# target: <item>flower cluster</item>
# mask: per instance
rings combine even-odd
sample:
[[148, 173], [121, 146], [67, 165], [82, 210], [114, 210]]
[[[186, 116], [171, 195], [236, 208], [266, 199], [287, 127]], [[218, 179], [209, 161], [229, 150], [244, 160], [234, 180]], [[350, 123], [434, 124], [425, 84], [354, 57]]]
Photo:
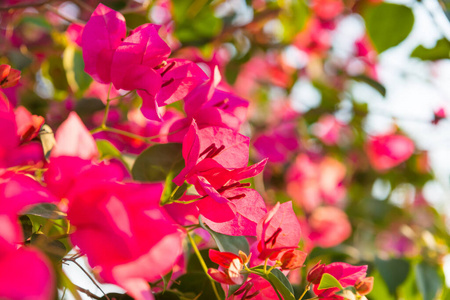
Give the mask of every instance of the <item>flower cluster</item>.
[[[187, 46], [190, 37], [172, 34], [181, 23], [202, 35], [195, 18], [209, 16], [211, 28], [229, 3], [213, 2], [216, 12], [204, 13], [209, 7], [193, 2], [180, 17], [181, 1], [152, 1], [146, 15], [159, 15], [160, 25], [141, 22], [134, 29], [129, 17], [135, 3], [121, 12], [94, 1], [83, 5], [80, 17], [88, 21], [68, 25], [55, 17], [48, 23], [65, 31], [64, 36], [52, 32], [35, 32], [33, 27], [10, 32], [10, 25], [3, 26], [11, 44], [22, 45], [19, 52], [10, 52], [5, 60], [22, 70], [28, 62], [22, 57], [34, 52], [39, 59], [29, 67], [40, 71], [31, 76], [6, 64], [0, 65], [0, 125], [3, 135], [0, 144], [0, 299], [53, 299], [67, 290], [78, 300], [78, 292], [101, 299], [88, 290], [73, 283], [65, 273], [65, 265], [84, 259], [90, 269], [85, 272], [93, 283], [116, 285], [136, 300], [171, 299], [324, 299], [362, 299], [373, 290], [374, 277], [386, 280], [383, 264], [397, 266], [400, 271], [416, 269], [440, 278], [440, 273], [425, 259], [410, 269], [402, 258], [420, 254], [417, 244], [427, 244], [425, 253], [432, 257], [441, 257], [443, 252], [422, 228], [433, 228], [433, 214], [420, 192], [407, 194], [409, 186], [394, 172], [405, 169], [428, 175], [426, 155], [417, 155], [414, 142], [404, 135], [399, 128], [383, 134], [371, 135], [363, 133], [363, 120], [367, 115], [367, 107], [351, 98], [339, 101], [349, 80], [362, 81], [384, 92], [377, 81], [375, 46], [366, 34], [351, 42], [352, 53], [349, 57], [327, 60], [343, 15], [358, 7], [340, 0], [313, 0], [307, 4], [308, 16], [301, 25], [293, 19], [291, 11], [303, 11], [294, 2], [274, 10], [266, 1], [252, 1], [256, 14], [251, 24], [226, 27], [217, 39], [224, 39], [222, 46], [211, 36], [204, 36], [209, 45], [200, 51]], [[415, 220], [407, 214], [393, 226], [384, 224], [385, 212], [394, 206], [388, 201], [374, 200], [386, 181], [389, 197], [403, 192], [408, 204], [420, 217]], [[254, 35], [254, 40], [262, 49], [246, 49], [250, 39], [243, 32], [273, 28], [259, 23], [275, 14], [280, 16], [280, 26], [295, 22], [296, 30], [285, 30], [283, 37]], [[383, 223], [376, 244], [386, 254], [375, 258], [366, 248], [371, 242], [361, 234], [361, 228], [377, 225]], [[302, 101], [292, 101], [300, 84], [302, 93], [304, 84], [320, 94], [320, 107], [303, 107]], [[62, 55], [40, 53], [50, 35], [67, 46]], [[44, 116], [27, 96], [31, 89], [46, 103]], [[52, 82], [53, 93], [49, 97], [41, 90], [62, 71], [61, 82]], [[0, 22], [15, 22], [14, 10], [6, 13], [1, 10]], [[442, 107], [435, 112], [432, 123], [436, 125], [447, 117]], [[280, 40], [291, 43], [282, 51], [270, 47]], [[430, 283], [417, 272], [415, 280], [424, 285]], [[229, 78], [235, 62], [239, 61], [235, 78]], [[389, 292], [395, 296], [397, 286], [388, 285]], [[52, 12], [62, 16], [64, 4]], [[37, 11], [53, 5], [37, 5]], [[348, 105], [352, 117], [344, 116]], [[239, 32], [229, 40], [229, 31]], [[80, 0], [67, 3], [79, 7]], [[332, 262], [341, 259], [355, 264]], [[369, 206], [360, 205], [368, 197]], [[210, 60], [203, 56], [210, 51]]]

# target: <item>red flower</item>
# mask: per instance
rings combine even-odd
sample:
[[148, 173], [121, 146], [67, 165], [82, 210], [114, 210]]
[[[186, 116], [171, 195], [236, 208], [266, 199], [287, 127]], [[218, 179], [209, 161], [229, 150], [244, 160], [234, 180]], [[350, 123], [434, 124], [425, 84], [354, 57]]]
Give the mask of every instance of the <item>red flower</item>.
[[18, 82], [21, 77], [21, 72], [18, 70], [14, 69], [9, 65], [0, 65], [0, 88], [7, 88], [15, 86]]
[[227, 252], [222, 252], [211, 249], [209, 251], [209, 256], [212, 262], [219, 264], [225, 271], [210, 268], [207, 273], [215, 280], [221, 283], [232, 285], [238, 284], [242, 284], [244, 280], [244, 276], [239, 272], [242, 270], [245, 263], [248, 263], [245, 253], [240, 253], [244, 260], [239, 256], [233, 253]]

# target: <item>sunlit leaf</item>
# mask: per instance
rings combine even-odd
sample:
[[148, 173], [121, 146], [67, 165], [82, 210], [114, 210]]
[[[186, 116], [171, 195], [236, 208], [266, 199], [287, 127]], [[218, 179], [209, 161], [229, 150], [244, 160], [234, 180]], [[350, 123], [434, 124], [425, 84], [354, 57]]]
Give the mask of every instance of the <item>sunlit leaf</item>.
[[414, 15], [411, 9], [407, 6], [384, 2], [375, 6], [369, 6], [364, 12], [363, 17], [364, 17], [368, 34], [378, 53], [382, 52], [401, 43], [408, 36], [412, 29], [414, 24]]
[[199, 217], [199, 224], [210, 233], [216, 243], [218, 247], [221, 252], [230, 252], [239, 255], [239, 249], [249, 255], [250, 251], [247, 239], [242, 236], [231, 236], [215, 232], [202, 222], [201, 217]]
[[431, 60], [431, 61], [443, 59], [449, 59], [450, 57], [450, 41], [445, 38], [443, 38], [437, 41], [435, 46], [431, 48], [427, 48], [422, 45], [420, 45], [414, 49], [412, 53], [411, 52], [411, 57], [418, 58], [422, 60]]

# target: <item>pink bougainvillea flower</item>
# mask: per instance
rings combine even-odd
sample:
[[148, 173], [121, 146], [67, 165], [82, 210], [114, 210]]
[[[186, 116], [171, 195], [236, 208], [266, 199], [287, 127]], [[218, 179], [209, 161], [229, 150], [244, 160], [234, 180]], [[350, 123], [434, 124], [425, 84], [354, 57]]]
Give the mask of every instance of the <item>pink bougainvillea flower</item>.
[[301, 230], [299, 222], [292, 208], [292, 202], [287, 202], [282, 204], [277, 203], [273, 209], [269, 211], [265, 217], [259, 221], [256, 228], [258, 241], [258, 249], [259, 253], [258, 258], [263, 260], [267, 258], [274, 259], [281, 253], [286, 250], [292, 250], [297, 248], [301, 238]]
[[183, 226], [193, 225], [194, 224], [198, 224], [199, 212], [195, 202], [188, 202], [191, 200], [197, 199], [199, 195], [183, 195], [178, 201], [186, 201], [186, 203], [176, 203], [176, 202], [164, 205], [163, 207], [167, 213], [171, 216], [174, 221]]
[[229, 169], [243, 168], [247, 166], [249, 158], [249, 138], [244, 136], [229, 129], [218, 127], [208, 127], [203, 129], [199, 129], [196, 122], [192, 122], [188, 132], [185, 137], [182, 151], [185, 162], [185, 167], [173, 181], [178, 185], [183, 184], [184, 180], [192, 177], [194, 171], [194, 167], [203, 160], [209, 158], [213, 160], [224, 168]]
[[20, 106], [15, 109], [15, 118], [17, 126], [17, 133], [20, 137], [21, 142], [31, 141], [30, 140], [37, 136], [41, 127], [45, 121], [42, 116], [32, 115], [27, 109], [22, 106]]
[[111, 68], [111, 79], [116, 89], [133, 90], [137, 89], [139, 94], [143, 100], [141, 111], [148, 118], [154, 120], [160, 120], [161, 116], [155, 97], [156, 94], [160, 89], [163, 83], [161, 75], [155, 70], [164, 66], [163, 62], [167, 59], [171, 51], [169, 47], [161, 38], [158, 33], [160, 26], [152, 24], [144, 24], [135, 29], [120, 45], [117, 49], [114, 55]]
[[275, 163], [284, 162], [288, 159], [289, 155], [299, 147], [299, 141], [298, 143], [296, 124], [284, 122], [276, 127], [256, 137], [253, 145], [259, 153], [260, 157], [267, 157], [269, 161]]
[[182, 235], [173, 222], [159, 205], [159, 201], [163, 188], [163, 184], [144, 184], [105, 182], [97, 185], [69, 199], [68, 218], [76, 230], [71, 236], [72, 243], [79, 247], [81, 251], [87, 255], [89, 263], [103, 281], [116, 284], [124, 288], [133, 297], [138, 300], [147, 299], [152, 299], [149, 282], [159, 279], [170, 270], [177, 261], [182, 249], [181, 245]]
[[165, 68], [160, 68], [160, 75], [162, 79], [161, 89], [158, 92], [156, 96], [156, 101], [159, 106], [167, 105], [182, 99], [188, 95], [194, 88], [208, 79], [206, 74], [194, 63], [184, 59], [167, 59], [167, 64]]
[[[367, 265], [361, 266], [355, 266], [345, 263], [337, 262], [325, 266], [322, 274], [326, 273], [331, 275], [336, 278], [343, 287], [354, 286], [358, 282], [366, 277], [367, 271]], [[344, 299], [344, 298], [334, 294], [340, 289], [338, 288], [332, 288], [319, 290], [318, 288], [319, 284], [314, 284], [313, 289], [315, 294], [321, 299], [327, 300], [336, 299]]]
[[332, 115], [327, 114], [320, 117], [318, 121], [313, 128], [313, 132], [324, 144], [329, 145], [335, 145], [339, 142], [342, 137], [345, 128], [345, 124], [344, 124], [338, 120]]
[[396, 166], [407, 160], [414, 152], [414, 142], [405, 136], [396, 134], [387, 134], [374, 136], [366, 143], [365, 149], [371, 164], [376, 170], [381, 171], [387, 170]]
[[313, 10], [316, 15], [320, 18], [324, 20], [329, 20], [333, 19], [339, 15], [340, 14], [341, 14], [345, 7], [343, 1], [341, 0], [313, 0], [311, 4]]
[[[3, 270], [0, 273], [0, 299], [20, 300], [25, 299], [44, 300], [53, 299], [55, 291], [55, 277], [52, 270], [51, 265], [47, 258], [41, 253], [34, 249], [22, 247], [18, 249], [14, 246], [7, 243], [0, 238], [0, 270]], [[2, 226], [2, 231], [7, 229]]]
[[47, 170], [44, 174], [44, 179], [47, 186], [55, 196], [62, 198], [66, 198], [70, 199], [74, 194], [81, 193], [103, 182], [122, 181], [125, 175], [122, 168], [112, 162], [108, 162], [94, 163], [90, 160], [85, 160], [78, 157], [64, 156], [52, 157], [48, 165]]
[[[236, 194], [232, 189], [247, 186], [239, 183], [240, 180], [254, 176], [262, 171], [267, 160], [262, 161], [252, 166], [247, 167], [248, 161], [248, 151], [249, 139], [229, 129], [217, 127], [209, 127], [199, 130], [195, 122], [193, 122], [183, 143], [183, 156], [185, 160], [185, 168], [172, 181], [180, 186], [185, 180], [189, 183], [194, 184], [198, 193], [203, 196], [208, 196], [198, 202], [197, 206], [201, 214], [213, 222], [220, 223], [233, 220], [241, 222], [245, 220], [258, 218], [260, 211], [256, 209], [253, 216], [248, 215], [243, 207], [242, 211], [244, 219], [236, 215], [237, 209], [236, 204], [244, 201], [231, 201], [246, 198], [246, 192], [242, 191]], [[259, 197], [254, 201], [261, 202]], [[251, 225], [248, 230], [253, 231]], [[251, 193], [251, 189], [246, 191]], [[228, 191], [226, 195], [223, 194]]]
[[65, 33], [69, 40], [73, 43], [80, 47], [82, 47], [82, 36], [84, 28], [84, 25], [76, 23], [71, 23], [67, 28], [67, 29]]
[[221, 77], [217, 67], [209, 80], [198, 86], [185, 98], [185, 109], [187, 117], [174, 123], [171, 128], [171, 132], [178, 131], [178, 133], [169, 137], [172, 142], [181, 142], [193, 119], [195, 120], [199, 128], [203, 128], [211, 126], [229, 128], [235, 131], [239, 130], [241, 125], [246, 119], [248, 105], [248, 101], [238, 97], [231, 93], [217, 89], [221, 79]]
[[7, 88], [15, 86], [18, 82], [21, 76], [21, 72], [18, 70], [14, 69], [9, 65], [7, 65], [3, 64], [5, 65], [0, 65], [0, 88]]
[[305, 238], [311, 242], [314, 246], [318, 246], [324, 248], [333, 247], [338, 245], [348, 238], [351, 234], [351, 225], [345, 212], [336, 207], [328, 206], [324, 206], [314, 209], [305, 222], [301, 222], [302, 226], [302, 231]]
[[18, 216], [20, 212], [24, 212], [24, 209], [33, 205], [41, 203], [57, 203], [57, 199], [45, 188], [36, 181], [26, 175], [7, 172], [0, 176], [0, 228], [3, 228], [0, 232], [0, 238], [12, 244], [23, 243], [23, 236], [21, 227], [18, 220]]
[[296, 158], [295, 162], [289, 169], [286, 175], [287, 187], [288, 194], [302, 207], [309, 212], [320, 205], [323, 202], [334, 205], [339, 203], [345, 196], [347, 188], [342, 184], [346, 174], [346, 168], [342, 163], [333, 158], [329, 157], [314, 159], [306, 154], [301, 154]]
[[51, 153], [51, 157], [66, 156], [76, 156], [88, 160], [97, 158], [99, 154], [96, 143], [94, 139], [81, 120], [75, 112], [71, 112], [66, 121], [63, 122], [55, 133], [56, 144]]
[[273, 53], [269, 53], [264, 55], [253, 56], [250, 60], [243, 65], [240, 70], [234, 86], [237, 94], [241, 95], [246, 98], [251, 99], [254, 95], [260, 85], [267, 83], [285, 88], [292, 84], [291, 70], [287, 68], [279, 56]]
[[200, 214], [202, 214], [204, 223], [208, 225], [213, 230], [220, 233], [235, 236], [255, 236], [257, 223], [267, 212], [264, 201], [256, 190], [245, 188], [234, 188], [223, 192], [222, 196], [228, 199], [227, 205], [232, 206], [235, 214], [233, 219], [223, 222], [215, 222], [207, 218], [209, 217], [214, 220], [222, 220], [220, 206], [217, 210], [217, 202], [209, 196], [196, 202]]
[[[211, 249], [209, 251], [209, 257], [211, 261], [218, 264], [225, 271], [210, 268], [207, 273], [215, 280], [221, 283], [232, 285], [238, 285], [242, 284], [244, 280], [244, 276], [240, 273], [243, 269], [245, 263], [241, 257], [233, 253], [227, 252], [222, 252]], [[244, 257], [246, 255], [243, 253]]]
[[107, 84], [111, 82], [111, 66], [113, 61], [113, 57], [116, 50], [122, 42], [126, 35], [126, 31], [125, 18], [119, 13], [102, 4], [99, 4], [84, 27], [81, 41], [83, 52], [83, 57], [85, 64], [85, 71], [97, 81], [101, 83]]
[[[0, 129], [3, 135], [2, 139], [0, 141], [0, 168], [3, 168], [21, 165], [32, 165], [43, 164], [44, 155], [40, 143], [29, 143], [21, 144], [20, 130], [16, 121], [16, 115], [10, 106], [9, 102], [5, 99], [0, 99]], [[20, 127], [21, 125], [20, 120], [18, 120]], [[25, 140], [21, 141], [25, 143]]]
[[246, 283], [227, 299], [228, 300], [246, 299], [259, 300], [276, 299], [278, 298], [277, 293], [273, 288], [269, 281], [264, 279], [258, 275], [252, 274], [248, 276], [249, 280]]
[[326, 23], [316, 18], [311, 18], [307, 23], [304, 30], [300, 31], [298, 35], [296, 36], [294, 41], [294, 45], [301, 50], [310, 55], [317, 55], [321, 57], [325, 56], [327, 52], [331, 46], [331, 31], [329, 27], [329, 22]]

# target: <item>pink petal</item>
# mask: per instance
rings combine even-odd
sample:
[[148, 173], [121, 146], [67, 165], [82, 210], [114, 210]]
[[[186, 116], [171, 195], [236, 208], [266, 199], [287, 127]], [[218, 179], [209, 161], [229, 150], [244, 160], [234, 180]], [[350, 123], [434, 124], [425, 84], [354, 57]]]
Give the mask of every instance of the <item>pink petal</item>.
[[113, 56], [118, 46], [122, 43], [122, 39], [126, 37], [126, 31], [125, 18], [119, 13], [100, 3], [83, 29], [82, 39], [83, 57], [85, 64], [85, 71], [97, 81], [105, 84], [111, 82], [111, 65], [113, 60]]
[[50, 264], [44, 255], [33, 249], [22, 248], [18, 250], [13, 249], [5, 251], [2, 246], [0, 258], [0, 269], [4, 271], [0, 273], [0, 298], [14, 300], [27, 299], [44, 300], [53, 299], [55, 288], [55, 279]]
[[169, 66], [171, 70], [164, 71], [162, 87], [156, 97], [157, 102], [160, 106], [167, 105], [182, 99], [188, 95], [193, 89], [203, 82], [207, 80], [206, 74], [195, 63], [182, 59], [168, 59], [166, 70]]
[[67, 120], [62, 123], [55, 134], [56, 144], [51, 153], [51, 157], [66, 156], [76, 156], [86, 160], [97, 158], [99, 154], [98, 151], [97, 146], [92, 136], [79, 117], [75, 112], [71, 112]]
[[222, 194], [226, 197], [231, 198], [235, 196], [244, 195], [244, 197], [230, 201], [236, 206], [236, 214], [233, 219], [225, 222], [215, 222], [209, 219], [205, 215], [203, 218], [204, 223], [208, 225], [213, 230], [223, 234], [235, 236], [256, 236], [256, 227], [259, 221], [263, 218], [267, 211], [264, 201], [256, 190], [244, 188], [238, 188], [226, 191]]

